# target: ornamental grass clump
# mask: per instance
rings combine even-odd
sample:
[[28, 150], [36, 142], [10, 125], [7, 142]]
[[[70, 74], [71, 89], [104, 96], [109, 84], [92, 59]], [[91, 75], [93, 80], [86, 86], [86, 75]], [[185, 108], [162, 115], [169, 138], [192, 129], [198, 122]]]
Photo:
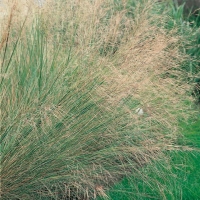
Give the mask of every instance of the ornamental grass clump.
[[[189, 108], [183, 102], [187, 99], [184, 95], [185, 89], [189, 88], [187, 84], [182, 84], [181, 78], [184, 74], [178, 68], [185, 56], [179, 54], [179, 38], [174, 30], [168, 33], [162, 27], [158, 17], [151, 12], [152, 6], [152, 1], [145, 1], [134, 8], [134, 15], [129, 15], [126, 8], [128, 1], [119, 4], [114, 1], [100, 0], [94, 2], [84, 1], [56, 1], [48, 2], [41, 8], [35, 8], [30, 15], [24, 15], [17, 9], [20, 4], [15, 4], [8, 15], [7, 24], [2, 30], [0, 47], [1, 75], [0, 79], [1, 125], [1, 199], [37, 199], [41, 198], [64, 199], [69, 199], [74, 196], [79, 199], [95, 199], [97, 195], [106, 196], [105, 190], [123, 177], [131, 174], [138, 173], [138, 168], [157, 158], [165, 150], [172, 147], [176, 143], [177, 123], [177, 115], [188, 112]], [[143, 108], [143, 114], [139, 115], [134, 111], [139, 108]], [[159, 26], [155, 25], [159, 21]]]
[[[86, 63], [75, 63], [77, 58], [73, 59], [74, 54], [67, 52], [62, 52], [64, 56], [61, 61], [58, 59], [59, 47], [50, 50], [54, 52], [50, 58], [49, 54], [48, 39], [42, 31], [37, 21], [37, 23], [31, 31], [27, 30], [25, 34], [16, 41], [7, 42], [1, 52], [2, 64], [1, 91], [1, 148], [2, 152], [1, 163], [1, 195], [3, 199], [31, 199], [33, 194], [44, 195], [55, 197], [61, 195], [54, 191], [50, 192], [52, 185], [61, 185], [62, 189], [74, 187], [81, 191], [89, 189], [85, 195], [91, 195], [91, 188], [95, 188], [98, 182], [106, 182], [122, 170], [114, 170], [122, 165], [116, 165], [117, 159], [117, 152], [120, 150], [115, 151], [118, 147], [116, 141], [119, 140], [117, 131], [112, 130], [115, 123], [118, 124], [120, 119], [112, 113], [100, 106], [102, 100], [93, 98], [96, 89], [102, 82], [98, 73], [93, 74], [86, 70], [85, 71]], [[63, 196], [68, 194], [63, 192]]]

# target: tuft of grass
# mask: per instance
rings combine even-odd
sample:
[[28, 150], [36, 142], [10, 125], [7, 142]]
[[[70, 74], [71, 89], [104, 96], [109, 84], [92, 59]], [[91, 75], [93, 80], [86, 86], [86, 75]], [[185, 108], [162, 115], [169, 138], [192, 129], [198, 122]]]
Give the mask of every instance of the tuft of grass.
[[[3, 60], [2, 65], [1, 90], [1, 149], [2, 153], [1, 162], [1, 195], [3, 199], [34, 199], [33, 193], [57, 198], [61, 195], [68, 195], [62, 191], [66, 186], [68, 191], [75, 186], [81, 192], [84, 190], [85, 195], [91, 195], [91, 188], [95, 188], [97, 183], [101, 181], [101, 185], [113, 180], [113, 174], [122, 173], [114, 169], [123, 167], [114, 163], [118, 160], [117, 155], [120, 148], [117, 144], [118, 136], [117, 130], [113, 130], [114, 123], [119, 124], [117, 116], [109, 112], [101, 106], [102, 102], [101, 98], [96, 99], [92, 97], [102, 81], [98, 73], [94, 74], [75, 62], [69, 47], [66, 51], [61, 53], [66, 56], [59, 60], [59, 46], [49, 52], [48, 38], [42, 30], [38, 21], [32, 29], [27, 31], [14, 42], [8, 40], [1, 55]], [[58, 189], [52, 189], [52, 185]], [[55, 54], [48, 54], [52, 51]], [[110, 139], [114, 137], [116, 141]]]
[[[163, 156], [167, 160], [163, 153], [163, 149], [175, 148], [174, 145], [177, 141], [178, 121], [180, 115], [186, 119], [193, 110], [185, 102], [191, 99], [185, 95], [185, 90], [190, 90], [190, 85], [181, 81], [188, 75], [180, 69], [180, 65], [189, 57], [179, 50], [182, 38], [175, 28], [167, 32], [164, 26], [165, 22], [153, 12], [153, 1], [143, 1], [127, 11], [129, 1], [122, 3], [114, 1], [103, 0], [91, 1], [82, 1], [50, 1], [42, 8], [36, 8], [23, 20], [23, 13], [18, 12], [22, 5], [16, 3], [10, 14], [2, 36], [0, 53], [1, 67], [0, 93], [1, 131], [1, 194], [2, 199], [65, 199], [74, 196], [80, 199], [96, 198], [98, 196], [106, 196], [105, 190], [124, 177], [132, 175], [137, 178], [139, 168]], [[140, 116], [134, 111], [141, 106], [145, 114]], [[147, 180], [146, 174], [141, 172], [142, 182]], [[159, 175], [159, 169], [151, 167], [152, 171]], [[136, 195], [141, 196], [143, 192], [139, 191]], [[134, 104], [129, 103], [134, 100]]]

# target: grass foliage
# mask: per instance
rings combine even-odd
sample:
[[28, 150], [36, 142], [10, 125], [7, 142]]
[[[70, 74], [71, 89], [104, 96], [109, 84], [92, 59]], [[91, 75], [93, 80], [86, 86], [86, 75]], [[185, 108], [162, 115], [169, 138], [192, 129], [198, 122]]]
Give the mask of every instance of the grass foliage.
[[[7, 14], [2, 20], [0, 51], [1, 72], [0, 76], [1, 150], [1, 199], [69, 199], [75, 196], [79, 199], [91, 199], [101, 196], [107, 197], [105, 190], [127, 175], [146, 183], [153, 178], [152, 173], [159, 176], [161, 170], [157, 167], [150, 167], [150, 173], [146, 174], [138, 169], [158, 160], [161, 156], [170, 167], [169, 155], [162, 152], [176, 149], [177, 135], [179, 131], [178, 122], [180, 118], [186, 119], [193, 112], [190, 106], [193, 99], [185, 94], [191, 90], [191, 86], [184, 81], [188, 75], [180, 66], [190, 57], [186, 53], [180, 50], [184, 39], [175, 26], [166, 30], [167, 18], [159, 16], [155, 10], [154, 1], [143, 0], [139, 3], [126, 1], [107, 0], [87, 1], [49, 1], [41, 8], [35, 7], [31, 9], [27, 6], [28, 16], [25, 12], [24, 4], [9, 2]], [[140, 198], [149, 192], [139, 190], [133, 195]], [[134, 111], [140, 106], [144, 111], [144, 115], [140, 116]], [[159, 186], [154, 185], [156, 190], [162, 191]]]

